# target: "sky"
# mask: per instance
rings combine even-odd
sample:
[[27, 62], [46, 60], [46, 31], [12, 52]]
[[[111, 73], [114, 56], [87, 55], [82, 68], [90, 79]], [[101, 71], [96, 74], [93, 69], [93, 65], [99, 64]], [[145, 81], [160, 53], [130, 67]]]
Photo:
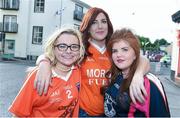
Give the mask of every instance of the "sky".
[[92, 7], [98, 7], [104, 9], [109, 15], [113, 25], [114, 29], [118, 29], [124, 27], [132, 29], [135, 33], [141, 36], [147, 37], [148, 38], [153, 42], [157, 39], [162, 39], [162, 38], [166, 39], [169, 43], [176, 39], [176, 32], [177, 24], [172, 21], [171, 15], [178, 11], [180, 8], [180, 0], [80, 0], [88, 4]]

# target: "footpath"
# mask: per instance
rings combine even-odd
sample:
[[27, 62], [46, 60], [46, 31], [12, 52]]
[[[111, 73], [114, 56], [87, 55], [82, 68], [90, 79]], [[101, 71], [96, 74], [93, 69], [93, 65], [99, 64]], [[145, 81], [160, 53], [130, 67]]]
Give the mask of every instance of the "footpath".
[[24, 60], [26, 59], [22, 60], [24, 59], [19, 59], [15, 58], [7, 59], [8, 58], [4, 59], [3, 60], [2, 55], [0, 55], [0, 62], [2, 62], [2, 61], [6, 63], [14, 63], [18, 64], [16, 63], [21, 64], [25, 64], [34, 66], [35, 65], [35, 61], [29, 60]]
[[162, 78], [167, 80], [176, 86], [180, 88], [180, 82], [176, 82], [171, 79], [170, 76], [171, 75], [164, 75], [160, 74], [155, 76], [159, 77], [161, 80]]
[[150, 72], [151, 72], [161, 79], [161, 78], [164, 79], [165, 79], [174, 84], [175, 86], [180, 87], [180, 80], [178, 83], [177, 81], [175, 82], [171, 77], [170, 69], [171, 67], [169, 64], [168, 67], [164, 67], [164, 65], [161, 65], [161, 63], [156, 62], [158, 63], [152, 62], [150, 63], [151, 67]]

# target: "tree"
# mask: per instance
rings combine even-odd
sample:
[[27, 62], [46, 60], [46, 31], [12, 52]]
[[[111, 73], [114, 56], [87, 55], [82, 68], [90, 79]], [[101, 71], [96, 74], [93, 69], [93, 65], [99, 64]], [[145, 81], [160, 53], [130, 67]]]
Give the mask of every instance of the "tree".
[[160, 46], [165, 45], [169, 45], [169, 44], [166, 40], [162, 38], [162, 39], [159, 40], [159, 44]]
[[138, 37], [140, 41], [141, 49], [143, 50], [143, 54], [145, 54], [145, 51], [150, 48], [148, 47], [151, 47], [151, 41], [149, 40], [150, 39], [142, 36], [138, 36]]
[[143, 49], [143, 53], [144, 55], [147, 50], [150, 52], [159, 51], [160, 51], [160, 46], [165, 45], [169, 45], [171, 44], [167, 42], [164, 38], [158, 39], [155, 40], [154, 43], [151, 43], [150, 39], [149, 41], [149, 38], [143, 36], [139, 36], [137, 35], [139, 39], [141, 47], [142, 51]]
[[154, 47], [156, 51], [159, 51], [160, 49], [160, 40], [158, 39], [157, 38], [154, 42], [154, 46], [156, 47]]

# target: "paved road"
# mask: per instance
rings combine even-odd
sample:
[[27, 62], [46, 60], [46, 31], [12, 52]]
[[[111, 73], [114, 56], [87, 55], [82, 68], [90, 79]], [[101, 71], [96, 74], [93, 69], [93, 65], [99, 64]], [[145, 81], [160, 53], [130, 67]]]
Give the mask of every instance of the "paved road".
[[0, 62], [0, 117], [3, 116], [11, 116], [7, 111], [8, 108], [12, 102], [12, 101], [15, 97], [20, 89], [24, 81], [25, 75], [26, 75], [25, 70], [26, 72], [27, 67], [32, 65], [34, 64], [27, 63], [29, 64], [24, 63], [14, 62], [7, 62], [9, 63]]
[[[26, 70], [28, 66], [34, 66], [34, 64], [27, 62], [29, 63], [24, 62], [20, 63], [21, 62], [0, 62], [0, 117], [8, 117], [12, 115], [7, 111], [7, 110], [10, 105], [20, 89], [24, 81], [25, 75], [26, 75], [25, 70]], [[170, 72], [170, 70], [171, 69], [162, 67], [161, 69], [160, 76], [158, 72], [158, 75], [163, 83], [166, 91], [172, 116], [175, 117], [180, 117], [180, 101], [179, 103], [180, 97], [180, 87], [175, 86], [170, 80], [169, 76]], [[155, 69], [156, 63], [151, 63], [151, 71], [156, 74]]]
[[172, 118], [173, 117], [180, 117], [180, 94], [179, 90], [180, 92], [180, 87], [179, 87], [175, 85], [171, 82], [165, 77], [163, 78], [161, 78], [161, 80], [164, 86], [167, 96], [169, 104], [169, 106]]
[[152, 62], [151, 65], [151, 70], [149, 70], [157, 76], [159, 76], [159, 77], [163, 84], [167, 95], [168, 103], [169, 101], [169, 106], [172, 118], [173, 117], [180, 117], [180, 91], [179, 93], [180, 89], [180, 86], [178, 86], [172, 82], [172, 80], [170, 78], [170, 65], [168, 65], [168, 67], [163, 66], [165, 65], [161, 65], [160, 70], [161, 71], [156, 71], [159, 70], [155, 68], [159, 68], [158, 67], [157, 63]]
[[151, 64], [151, 70], [150, 71], [155, 74], [160, 75], [166, 76], [170, 76], [170, 65], [167, 66], [169, 67], [165, 67], [164, 65], [157, 62], [153, 62], [149, 63]]

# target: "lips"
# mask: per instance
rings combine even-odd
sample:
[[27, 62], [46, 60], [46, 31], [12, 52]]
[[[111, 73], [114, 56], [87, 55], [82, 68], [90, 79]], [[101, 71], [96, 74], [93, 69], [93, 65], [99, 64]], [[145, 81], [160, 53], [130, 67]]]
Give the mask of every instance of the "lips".
[[105, 32], [103, 31], [98, 31], [95, 33], [99, 34], [103, 34]]
[[67, 55], [63, 55], [62, 57], [66, 59], [71, 59], [75, 56]]
[[120, 63], [124, 62], [126, 60], [121, 59], [117, 59], [117, 62]]

